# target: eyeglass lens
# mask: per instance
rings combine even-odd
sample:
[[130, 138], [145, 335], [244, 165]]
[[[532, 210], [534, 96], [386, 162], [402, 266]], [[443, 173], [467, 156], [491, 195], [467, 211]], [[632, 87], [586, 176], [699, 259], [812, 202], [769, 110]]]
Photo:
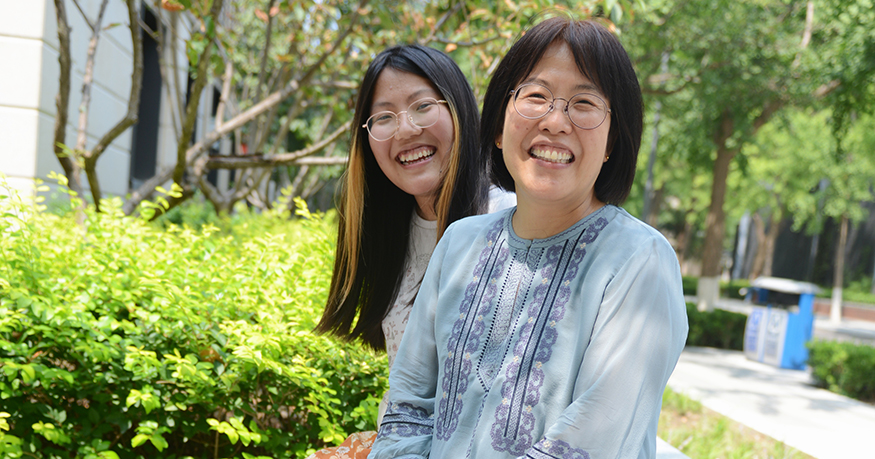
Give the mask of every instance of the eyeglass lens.
[[[561, 98], [555, 98], [549, 89], [536, 83], [523, 84], [515, 90], [513, 103], [516, 111], [522, 116], [529, 119], [536, 119], [547, 115]], [[573, 96], [567, 101], [566, 112], [573, 124], [582, 129], [594, 129], [601, 125], [606, 118], [608, 110], [603, 99], [595, 94], [587, 93], [581, 93]]]
[[375, 140], [382, 141], [392, 138], [395, 134], [400, 126], [401, 122], [399, 118], [402, 114], [406, 114], [410, 122], [420, 128], [426, 128], [435, 124], [439, 117], [440, 111], [438, 106], [440, 102], [432, 98], [425, 98], [414, 102], [409, 106], [407, 110], [397, 113], [389, 111], [385, 111], [374, 114], [367, 121], [366, 126], [370, 134]]

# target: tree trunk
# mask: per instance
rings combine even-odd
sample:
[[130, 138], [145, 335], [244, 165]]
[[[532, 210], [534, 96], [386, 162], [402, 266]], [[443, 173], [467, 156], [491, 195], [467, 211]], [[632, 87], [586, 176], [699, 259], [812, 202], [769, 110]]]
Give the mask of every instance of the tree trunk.
[[750, 280], [755, 279], [763, 274], [767, 250], [765, 225], [760, 214], [758, 213], [753, 213], [752, 217], [754, 224], [756, 239], [758, 245], [752, 268], [749, 277]]
[[656, 229], [658, 222], [658, 218], [662, 203], [665, 190], [665, 186], [662, 186], [652, 191], [651, 204], [647, 213], [645, 222]]
[[776, 240], [780, 233], [782, 225], [784, 212], [780, 210], [772, 216], [768, 233], [766, 235], [765, 244], [765, 261], [762, 273], [763, 276], [772, 276], [773, 265]]
[[843, 275], [845, 259], [845, 251], [847, 240], [848, 227], [849, 223], [848, 218], [846, 214], [841, 217], [840, 234], [838, 244], [836, 250], [836, 254], [834, 270], [834, 279], [832, 293], [830, 315], [830, 320], [835, 323], [841, 322], [842, 314], [842, 301]]
[[873, 257], [873, 271], [870, 294], [875, 295], [875, 257]]
[[654, 184], [654, 166], [656, 159], [657, 150], [659, 139], [659, 130], [658, 130], [660, 118], [661, 105], [660, 101], [656, 101], [653, 119], [653, 133], [647, 166], [647, 178], [645, 184], [644, 200], [642, 212], [642, 219], [650, 225], [655, 227], [655, 218], [651, 217], [656, 213], [653, 210], [655, 201]]
[[727, 148], [726, 142], [734, 130], [734, 122], [729, 112], [723, 112], [719, 132], [715, 134], [715, 143], [717, 147], [717, 156], [714, 163], [710, 206], [706, 220], [706, 233], [703, 247], [702, 270], [697, 290], [698, 308], [702, 311], [709, 311], [714, 309], [714, 304], [719, 295], [719, 277], [721, 273], [721, 264], [723, 249], [723, 240], [725, 233], [725, 213], [723, 208], [725, 197], [727, 179], [731, 162], [739, 150]]
[[693, 228], [692, 224], [689, 220], [689, 215], [694, 211], [690, 208], [685, 211], [683, 220], [684, 224], [681, 230], [677, 236], [677, 244], [676, 251], [680, 267], [681, 267], [682, 275], [687, 275], [687, 269], [685, 265], [690, 240]]

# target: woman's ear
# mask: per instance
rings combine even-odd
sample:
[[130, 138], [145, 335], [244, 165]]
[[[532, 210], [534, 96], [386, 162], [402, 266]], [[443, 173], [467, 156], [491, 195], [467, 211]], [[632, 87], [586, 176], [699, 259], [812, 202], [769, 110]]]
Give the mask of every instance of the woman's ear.
[[612, 153], [618, 136], [617, 130], [612, 129], [609, 133], [609, 137], [607, 143], [605, 155], [607, 159]]

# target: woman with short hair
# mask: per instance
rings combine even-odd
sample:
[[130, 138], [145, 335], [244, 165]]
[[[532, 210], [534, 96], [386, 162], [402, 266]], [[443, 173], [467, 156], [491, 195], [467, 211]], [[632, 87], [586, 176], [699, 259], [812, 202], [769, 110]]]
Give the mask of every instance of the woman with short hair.
[[482, 117], [481, 152], [492, 159], [492, 173], [502, 187], [517, 193], [517, 207], [499, 213], [462, 219], [449, 227], [434, 252], [390, 374], [389, 406], [369, 458], [654, 458], [656, 432], [663, 390], [684, 346], [688, 329], [679, 268], [675, 252], [662, 235], [619, 208], [631, 189], [643, 124], [642, 96], [632, 64], [618, 39], [599, 23], [556, 17], [537, 24], [516, 42], [498, 66], [486, 93]]

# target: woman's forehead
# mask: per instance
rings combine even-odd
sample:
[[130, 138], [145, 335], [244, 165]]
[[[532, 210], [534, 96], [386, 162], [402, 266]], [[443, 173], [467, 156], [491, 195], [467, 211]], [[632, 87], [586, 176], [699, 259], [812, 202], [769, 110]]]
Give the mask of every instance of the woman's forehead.
[[436, 98], [441, 96], [435, 88], [431, 81], [421, 76], [387, 67], [380, 74], [375, 84], [371, 107], [371, 111], [395, 109], [404, 110], [411, 103], [423, 98], [429, 97]]
[[602, 94], [602, 89], [582, 71], [570, 46], [564, 41], [559, 40], [552, 43], [534, 65], [529, 73], [518, 84], [536, 83], [548, 88], [552, 91], [561, 90], [577, 93], [584, 92], [593, 92]]

